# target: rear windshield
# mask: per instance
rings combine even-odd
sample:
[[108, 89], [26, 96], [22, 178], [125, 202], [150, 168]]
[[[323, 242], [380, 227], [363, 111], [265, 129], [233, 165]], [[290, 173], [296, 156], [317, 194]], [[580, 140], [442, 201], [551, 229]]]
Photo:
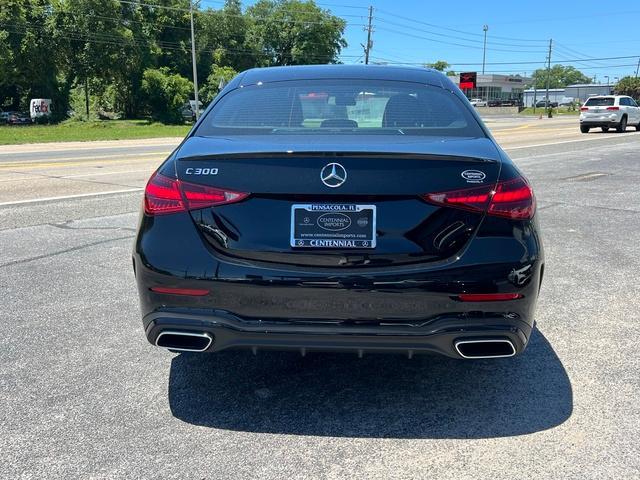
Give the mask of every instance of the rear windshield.
[[339, 134], [372, 134], [430, 136], [485, 137], [477, 121], [458, 97], [452, 93], [439, 87], [403, 82], [355, 79], [351, 80], [315, 80], [278, 82], [239, 88], [230, 92], [220, 99], [203, 121], [195, 134], [200, 136], [237, 135], [310, 134], [314, 135]]
[[614, 104], [615, 99], [612, 97], [606, 97], [602, 98], [590, 98], [585, 102], [585, 106], [613, 106]]

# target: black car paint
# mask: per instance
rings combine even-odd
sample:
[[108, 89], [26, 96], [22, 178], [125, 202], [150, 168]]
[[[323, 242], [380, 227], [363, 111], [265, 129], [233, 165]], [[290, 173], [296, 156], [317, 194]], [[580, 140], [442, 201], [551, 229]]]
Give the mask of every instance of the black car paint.
[[[432, 255], [409, 237], [404, 240], [415, 249], [399, 256], [393, 248], [371, 252], [306, 253], [302, 262], [284, 261], [276, 248], [254, 245], [228, 250], [206, 228], [216, 225], [213, 216], [224, 217], [224, 208], [241, 212], [242, 203], [165, 216], [141, 216], [134, 254], [134, 265], [147, 338], [153, 344], [161, 331], [168, 329], [207, 332], [215, 336], [211, 351], [233, 348], [292, 348], [306, 350], [394, 351], [413, 352], [432, 351], [460, 358], [452, 343], [459, 338], [509, 338], [519, 353], [524, 351], [534, 325], [533, 313], [545, 265], [536, 216], [529, 220], [508, 220], [446, 208], [437, 209], [418, 198], [419, 186], [409, 188], [393, 181], [384, 195], [399, 196], [392, 201], [409, 202], [397, 212], [398, 221], [414, 222], [417, 208], [425, 215], [436, 213], [471, 224], [470, 235], [443, 255]], [[495, 143], [472, 107], [468, 107], [487, 135], [487, 139], [443, 139], [367, 138], [366, 144], [355, 144], [353, 138], [336, 136], [330, 143], [305, 144], [303, 153], [312, 164], [307, 171], [319, 172], [322, 166], [338, 157], [351, 167], [360, 155], [374, 160], [392, 154], [412, 162], [445, 158], [468, 168], [468, 161], [496, 168], [494, 179], [507, 180], [520, 174], [509, 158]], [[171, 177], [183, 175], [185, 166], [220, 157], [241, 157], [233, 165], [238, 170], [235, 184], [219, 186], [242, 189], [242, 179], [257, 169], [256, 160], [277, 166], [288, 159], [281, 146], [291, 145], [292, 139], [271, 136], [267, 144], [248, 138], [241, 144], [230, 139], [205, 139], [192, 135], [215, 104], [214, 100], [182, 144], [158, 170]], [[285, 81], [291, 78], [373, 75], [392, 80], [400, 74], [405, 81], [419, 81], [446, 88], [466, 102], [461, 92], [444, 76], [428, 69], [342, 67], [303, 67], [249, 71], [234, 78], [220, 94], [257, 81]], [[461, 293], [519, 293], [523, 297], [515, 300], [483, 303], [461, 302], [455, 296]], [[153, 285], [210, 289], [210, 294], [199, 297], [158, 294], [149, 289]], [[366, 198], [367, 191], [354, 184], [351, 191], [330, 193], [337, 200]], [[259, 199], [267, 208], [270, 194], [278, 197], [277, 182], [267, 184]], [[306, 196], [308, 191], [290, 192], [291, 184], [279, 193]], [[247, 226], [251, 225], [251, 214], [247, 212]], [[277, 154], [273, 159], [259, 153]], [[326, 201], [328, 193], [317, 200]]]

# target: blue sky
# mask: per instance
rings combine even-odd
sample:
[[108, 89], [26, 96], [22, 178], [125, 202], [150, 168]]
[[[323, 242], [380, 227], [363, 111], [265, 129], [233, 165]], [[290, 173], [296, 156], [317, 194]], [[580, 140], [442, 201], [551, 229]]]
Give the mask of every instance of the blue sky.
[[[343, 51], [343, 63], [355, 63], [363, 53], [360, 44], [366, 42], [366, 33], [362, 27], [366, 22], [367, 8], [371, 3], [374, 7], [374, 24], [372, 60], [414, 63], [430, 62], [441, 59], [450, 62], [455, 71], [481, 71], [483, 24], [488, 24], [486, 72], [528, 74], [544, 65], [550, 37], [555, 42], [551, 60], [574, 65], [588, 75], [604, 83], [606, 74], [614, 82], [614, 78], [634, 73], [640, 52], [640, 6], [633, 3], [608, 3], [600, 1], [562, 2], [543, 0], [535, 2], [509, 2], [487, 1], [470, 2], [454, 1], [382, 0], [365, 1], [355, 0], [318, 0], [317, 4], [350, 22], [345, 32], [349, 47]], [[634, 56], [635, 58], [572, 62], [565, 61], [589, 58]], [[517, 64], [513, 62], [537, 62], [534, 64]], [[478, 65], [459, 65], [462, 63], [475, 63]], [[507, 62], [501, 65], [490, 65], [497, 62]]]

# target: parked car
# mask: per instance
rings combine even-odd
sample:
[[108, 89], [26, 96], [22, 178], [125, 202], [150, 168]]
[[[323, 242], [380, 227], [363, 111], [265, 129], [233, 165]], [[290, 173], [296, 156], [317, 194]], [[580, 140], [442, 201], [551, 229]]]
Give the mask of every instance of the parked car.
[[5, 124], [9, 121], [8, 120], [9, 116], [13, 115], [18, 113], [19, 112], [9, 111], [2, 111], [4, 112], [0, 112], [0, 123]]
[[501, 106], [501, 100], [497, 99], [493, 99], [488, 101], [488, 106], [491, 107], [496, 107]]
[[635, 126], [636, 130], [640, 132], [640, 108], [633, 98], [626, 96], [620, 96], [611, 95], [607, 96], [595, 96], [588, 98], [584, 105], [580, 109], [580, 131], [583, 133], [588, 133], [590, 129], [600, 127], [603, 132], [607, 132], [610, 128], [614, 128], [619, 132], [624, 132], [628, 125]]
[[549, 108], [547, 107], [553, 108], [557, 108], [558, 106], [558, 102], [552, 102], [554, 101], [549, 102], [546, 98], [541, 100], [537, 101], [535, 105], [536, 108]]
[[472, 98], [470, 101], [471, 105], [472, 105], [475, 107], [485, 107], [487, 106], [487, 102], [485, 100], [478, 98]]
[[565, 97], [567, 96], [563, 97], [562, 98], [559, 103], [560, 106], [568, 106], [572, 105], [575, 101], [576, 100], [572, 97]]
[[7, 117], [7, 125], [24, 125], [31, 124], [32, 120], [29, 113], [20, 113], [14, 112]]
[[[408, 356], [431, 351], [459, 359], [510, 357], [522, 352], [532, 336], [535, 304], [542, 278], [544, 258], [533, 192], [528, 181], [497, 144], [456, 85], [444, 74], [423, 68], [319, 65], [254, 69], [238, 74], [213, 101], [196, 127], [148, 180], [132, 257], [139, 295], [145, 335], [151, 344], [176, 351], [211, 352], [237, 348], [256, 352], [261, 349], [294, 350], [304, 355], [309, 351], [402, 352]], [[309, 94], [321, 92], [335, 109], [320, 119], [304, 102], [318, 102]]]

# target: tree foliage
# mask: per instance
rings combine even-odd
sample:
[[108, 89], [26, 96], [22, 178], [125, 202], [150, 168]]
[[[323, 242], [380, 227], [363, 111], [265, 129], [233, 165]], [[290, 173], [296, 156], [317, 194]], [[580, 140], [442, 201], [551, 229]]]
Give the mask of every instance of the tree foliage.
[[321, 9], [313, 1], [305, 2], [297, 0], [259, 0], [246, 11], [251, 25], [247, 36], [248, 46], [262, 53], [259, 62], [263, 65], [290, 65], [336, 63], [341, 49], [347, 46], [342, 34], [347, 23], [340, 18], [331, 15], [329, 11]]
[[426, 67], [432, 68], [441, 72], [447, 70], [450, 66], [451, 65], [447, 62], [442, 60], [438, 60], [438, 61], [431, 63], [426, 64]]
[[204, 103], [209, 103], [219, 92], [223, 86], [238, 74], [232, 67], [226, 66], [220, 66], [213, 64], [206, 82], [201, 89], [200, 96]]
[[[169, 111], [155, 112], [154, 107], [173, 104], [172, 98], [180, 97], [184, 83], [177, 78], [192, 82], [189, 0], [167, 0], [122, 2], [117, 0], [0, 0], [0, 109], [26, 110], [30, 98], [53, 98], [57, 113], [65, 115], [71, 98], [76, 110], [85, 91], [88, 91], [91, 109], [112, 108], [125, 117], [136, 117], [149, 113], [172, 116]], [[216, 95], [221, 76], [224, 80], [236, 72], [257, 66], [335, 63], [346, 44], [343, 34], [346, 24], [342, 19], [319, 7], [311, 0], [260, 0], [243, 12], [241, 0], [226, 0], [224, 7], [217, 9], [201, 7], [194, 12], [198, 74], [201, 79], [205, 78], [203, 97], [208, 100]], [[151, 84], [163, 87], [162, 95], [151, 94]]]
[[619, 82], [615, 85], [614, 89], [617, 94], [622, 95], [626, 95], [636, 99], [636, 101], [640, 100], [640, 78], [630, 76], [626, 76], [619, 80]]
[[191, 83], [185, 78], [178, 74], [171, 74], [169, 67], [163, 67], [159, 69], [148, 69], [143, 72], [142, 89], [146, 98], [146, 103], [150, 110], [150, 114], [153, 118], [166, 123], [180, 123], [183, 121], [180, 109], [187, 102], [192, 88]]
[[[549, 77], [549, 88], [563, 88], [572, 84], [582, 84], [591, 83], [591, 78], [585, 75], [573, 66], [565, 66], [557, 64], [551, 67]], [[547, 87], [547, 69], [545, 68], [535, 70], [532, 76], [533, 82], [533, 86], [538, 89], [543, 89]]]

